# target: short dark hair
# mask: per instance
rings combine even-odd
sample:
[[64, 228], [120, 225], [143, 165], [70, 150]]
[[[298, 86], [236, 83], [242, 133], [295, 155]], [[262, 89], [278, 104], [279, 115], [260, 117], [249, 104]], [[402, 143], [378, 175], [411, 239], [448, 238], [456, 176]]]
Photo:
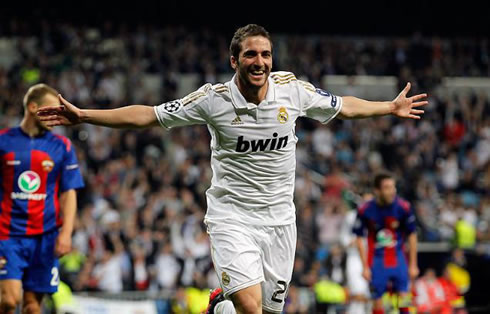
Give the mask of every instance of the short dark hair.
[[58, 93], [54, 88], [53, 88], [45, 84], [41, 83], [31, 86], [25, 95], [23, 101], [24, 108], [28, 107], [27, 106], [30, 102], [34, 102], [40, 104], [40, 101], [41, 103], [43, 97], [47, 94], [51, 94], [57, 97]]
[[394, 179], [394, 176], [391, 174], [387, 172], [383, 172], [377, 174], [374, 179], [374, 186], [376, 189], [380, 189], [382, 182], [387, 179]]
[[230, 44], [230, 55], [238, 59], [241, 48], [242, 50], [241, 43], [245, 38], [253, 36], [262, 36], [268, 39], [271, 45], [271, 51], [272, 49], [272, 41], [270, 35], [265, 28], [259, 25], [255, 24], [249, 24], [240, 28], [235, 32]]

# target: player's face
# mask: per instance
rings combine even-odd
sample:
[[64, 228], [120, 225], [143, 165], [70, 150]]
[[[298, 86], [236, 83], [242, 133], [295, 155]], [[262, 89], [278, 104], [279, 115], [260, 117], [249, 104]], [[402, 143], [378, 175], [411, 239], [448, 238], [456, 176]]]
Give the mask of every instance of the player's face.
[[376, 193], [381, 202], [385, 204], [391, 204], [394, 200], [396, 196], [397, 191], [396, 188], [396, 183], [394, 179], [388, 178], [382, 181], [379, 189], [376, 189]]
[[231, 57], [232, 66], [237, 71], [239, 80], [247, 86], [245, 87], [259, 89], [264, 86], [265, 86], [272, 67], [272, 53], [271, 42], [266, 37], [260, 36], [251, 36], [245, 38], [241, 43], [241, 50], [238, 59]]
[[[46, 94], [38, 105], [37, 109], [48, 106], [60, 106], [60, 102], [58, 98], [54, 95], [50, 94]], [[36, 114], [36, 119], [38, 126], [42, 129], [49, 131], [53, 129], [53, 127], [51, 126], [47, 126], [44, 122], [40, 121]]]

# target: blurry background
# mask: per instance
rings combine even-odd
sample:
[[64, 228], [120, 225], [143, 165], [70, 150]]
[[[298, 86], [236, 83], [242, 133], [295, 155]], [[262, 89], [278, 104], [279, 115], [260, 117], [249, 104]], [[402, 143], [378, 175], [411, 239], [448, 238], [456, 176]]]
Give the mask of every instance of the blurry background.
[[[362, 202], [362, 196], [372, 190], [371, 180], [376, 172], [385, 168], [397, 174], [399, 194], [413, 203], [416, 212], [420, 244], [419, 263], [422, 275], [429, 267], [440, 277], [448, 264], [458, 266], [462, 278], [458, 284], [470, 313], [490, 312], [487, 288], [490, 277], [490, 77], [489, 24], [483, 8], [470, 2], [450, 4], [421, 1], [403, 2], [382, 1], [357, 4], [302, 1], [297, 3], [152, 1], [121, 3], [84, 2], [29, 6], [23, 3], [2, 4], [0, 12], [0, 128], [16, 126], [23, 116], [22, 98], [29, 86], [42, 81], [58, 89], [67, 99], [83, 108], [112, 108], [134, 103], [156, 105], [185, 95], [205, 83], [225, 82], [232, 76], [227, 49], [235, 29], [248, 23], [259, 23], [272, 33], [274, 44], [274, 69], [294, 72], [299, 77], [338, 95], [352, 95], [374, 100], [391, 100], [409, 80], [413, 87], [411, 93], [428, 92], [430, 104], [420, 122], [387, 117], [357, 121], [335, 120], [326, 127], [307, 119], [298, 120], [296, 201], [299, 239], [293, 280], [286, 309], [290, 313], [313, 313], [320, 304], [332, 304], [341, 313], [347, 300], [324, 300], [317, 283], [332, 281], [345, 287], [345, 263], [334, 262], [345, 258], [349, 243], [345, 233], [348, 214]], [[204, 194], [211, 180], [209, 136], [205, 127], [185, 127], [166, 132], [158, 128], [142, 131], [115, 130], [86, 125], [70, 129], [59, 128], [55, 131], [67, 135], [75, 144], [87, 187], [79, 192], [79, 212], [73, 239], [74, 252], [62, 259], [62, 292], [54, 302], [60, 308], [71, 308], [78, 313], [133, 313], [133, 307], [142, 313], [198, 312], [207, 306], [208, 288], [219, 286], [209, 253], [209, 244], [202, 220], [206, 209]], [[342, 276], [331, 276], [334, 268], [340, 267]]]

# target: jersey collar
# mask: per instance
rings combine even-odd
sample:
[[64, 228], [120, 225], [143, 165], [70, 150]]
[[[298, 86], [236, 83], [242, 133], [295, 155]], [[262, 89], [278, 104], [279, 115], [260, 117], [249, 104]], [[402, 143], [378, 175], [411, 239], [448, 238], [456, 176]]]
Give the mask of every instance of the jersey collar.
[[[243, 96], [240, 91], [236, 83], [235, 84], [236, 73], [230, 81], [230, 86], [232, 101], [235, 107], [242, 109], [256, 109], [258, 106], [252, 103], [248, 103]], [[275, 88], [274, 83], [270, 76], [268, 78], [268, 88], [265, 100], [261, 102], [261, 104], [265, 102], [266, 104], [275, 101]]]

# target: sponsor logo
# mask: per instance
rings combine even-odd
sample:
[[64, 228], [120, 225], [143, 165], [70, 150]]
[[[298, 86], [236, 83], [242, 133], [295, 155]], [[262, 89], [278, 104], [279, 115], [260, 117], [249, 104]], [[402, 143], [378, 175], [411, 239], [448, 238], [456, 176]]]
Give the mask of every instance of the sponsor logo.
[[178, 111], [179, 111], [182, 106], [182, 104], [180, 101], [176, 100], [175, 101], [171, 101], [164, 104], [163, 103], [163, 108], [166, 112], [170, 113], [174, 113]]
[[37, 201], [46, 199], [46, 194], [36, 194], [35, 192], [40, 188], [41, 184], [41, 180], [38, 174], [33, 171], [29, 170], [23, 172], [18, 179], [18, 187], [23, 192], [11, 192], [11, 199], [29, 200], [33, 200]]
[[243, 124], [243, 123], [239, 116], [236, 116], [236, 118], [232, 120], [231, 125], [239, 125]]
[[280, 107], [279, 110], [279, 112], [277, 116], [278, 121], [282, 124], [286, 123], [288, 120], [289, 116], [285, 107]]
[[25, 171], [19, 176], [18, 181], [18, 185], [21, 191], [25, 193], [33, 193], [37, 191], [41, 185], [41, 181], [39, 176], [36, 172], [28, 170], [29, 171]]
[[46, 194], [30, 194], [18, 192], [12, 192], [11, 195], [11, 199], [30, 200], [40, 201], [41, 200], [45, 200], [47, 196]]
[[228, 284], [229, 286], [230, 280], [231, 280], [229, 276], [226, 272], [222, 272], [222, 276], [221, 277], [223, 285], [227, 286]]
[[273, 138], [253, 140], [246, 140], [243, 136], [239, 136], [237, 142], [236, 148], [236, 152], [242, 152], [240, 153], [246, 152], [250, 150], [253, 152], [269, 150], [278, 150], [287, 146], [288, 140], [288, 136], [280, 137], [278, 139], [278, 133], [273, 133]]
[[397, 242], [395, 238], [395, 234], [391, 230], [387, 229], [381, 229], [376, 235], [376, 248], [392, 248], [396, 246]]
[[51, 172], [54, 166], [54, 162], [52, 160], [48, 159], [48, 160], [41, 161], [43, 162], [41, 163], [42, 167], [45, 172]]

